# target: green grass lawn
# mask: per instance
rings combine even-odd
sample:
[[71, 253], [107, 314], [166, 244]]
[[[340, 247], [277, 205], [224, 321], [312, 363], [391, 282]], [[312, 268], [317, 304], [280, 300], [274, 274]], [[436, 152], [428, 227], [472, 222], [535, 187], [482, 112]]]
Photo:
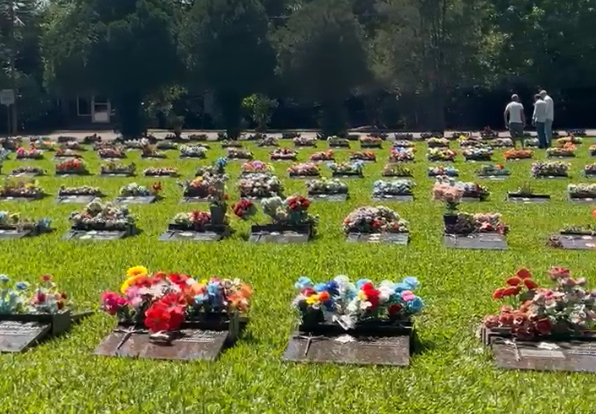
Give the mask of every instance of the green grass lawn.
[[[113, 200], [121, 186], [132, 181], [149, 185], [156, 180], [149, 178], [105, 178], [97, 175], [101, 163], [94, 151], [83, 153], [94, 176], [60, 178], [53, 176], [54, 163], [46, 152], [46, 160], [24, 162], [47, 168], [51, 175], [38, 179], [50, 197], [30, 203], [0, 202], [0, 210], [18, 211], [27, 216], [53, 218], [54, 234], [0, 243], [0, 273], [34, 283], [41, 274], [51, 274], [81, 309], [97, 309], [101, 291], [118, 289], [128, 267], [143, 264], [153, 271], [185, 272], [200, 279], [207, 276], [240, 277], [252, 285], [254, 292], [247, 337], [223, 353], [216, 363], [196, 362], [184, 363], [97, 357], [92, 352], [115, 325], [115, 319], [100, 312], [73, 328], [70, 333], [19, 355], [0, 354], [0, 413], [319, 413], [594, 413], [596, 376], [585, 374], [501, 371], [495, 369], [490, 354], [475, 337], [475, 330], [484, 314], [496, 312], [500, 305], [491, 298], [491, 292], [519, 267], [529, 267], [538, 282], [547, 283], [546, 270], [552, 265], [568, 266], [575, 275], [584, 275], [596, 286], [594, 252], [554, 250], [544, 243], [565, 224], [585, 224], [593, 221], [591, 206], [570, 204], [566, 199], [566, 184], [586, 182], [582, 167], [589, 162], [587, 139], [578, 149], [569, 180], [532, 180], [536, 192], [552, 194], [549, 205], [520, 205], [505, 202], [506, 192], [529, 180], [532, 160], [507, 163], [513, 174], [506, 182], [484, 182], [492, 194], [486, 203], [463, 203], [460, 210], [472, 212], [500, 211], [510, 228], [508, 251], [448, 250], [441, 243], [443, 205], [429, 200], [434, 180], [427, 177], [426, 144], [419, 144], [414, 171], [416, 201], [409, 203], [385, 202], [411, 223], [410, 246], [346, 244], [341, 226], [344, 216], [359, 206], [379, 204], [371, 201], [372, 184], [378, 179], [389, 152], [389, 144], [377, 152], [378, 163], [365, 165], [366, 178], [349, 180], [350, 198], [346, 203], [313, 202], [310, 210], [321, 218], [317, 239], [305, 245], [250, 244], [243, 239], [251, 224], [232, 218], [232, 225], [237, 231], [231, 239], [217, 243], [161, 243], [156, 240], [176, 213], [208, 206], [180, 204], [182, 193], [174, 178], [161, 178], [164, 198], [156, 204], [130, 206], [143, 233], [128, 239], [111, 242], [80, 243], [60, 240], [69, 227], [68, 214], [83, 205], [55, 205], [54, 197], [61, 185], [96, 185]], [[422, 282], [418, 292], [428, 305], [415, 322], [424, 350], [412, 356], [409, 369], [285, 363], [281, 360], [289, 335], [298, 319], [289, 305], [295, 294], [293, 285], [297, 277], [304, 274], [320, 282], [339, 274], [378, 281], [414, 275]], [[218, 143], [211, 143], [208, 160], [179, 160], [177, 151], [168, 151], [168, 160], [142, 161], [139, 152], [129, 152], [127, 157], [138, 165], [139, 173], [147, 166], [176, 166], [184, 178], [193, 178], [195, 169], [226, 153]], [[290, 162], [275, 163], [277, 175], [284, 180], [287, 194], [306, 193], [304, 181], [289, 179], [285, 170]], [[480, 163], [464, 163], [460, 154], [455, 164], [463, 181], [476, 181], [474, 171]], [[232, 160], [228, 168], [231, 201], [239, 198], [235, 186], [242, 162]], [[249, 145], [258, 160], [268, 161], [269, 150]], [[328, 148], [321, 142], [318, 149], [299, 149], [299, 160], [306, 161], [310, 153]], [[24, 161], [6, 161], [2, 169], [3, 177]], [[348, 160], [349, 150], [335, 150], [339, 161]], [[502, 150], [497, 150], [493, 161], [503, 163]], [[543, 150], [536, 151], [534, 159], [546, 158]], [[260, 212], [254, 221], [268, 222]], [[331, 175], [327, 167], [321, 167], [325, 175]]]

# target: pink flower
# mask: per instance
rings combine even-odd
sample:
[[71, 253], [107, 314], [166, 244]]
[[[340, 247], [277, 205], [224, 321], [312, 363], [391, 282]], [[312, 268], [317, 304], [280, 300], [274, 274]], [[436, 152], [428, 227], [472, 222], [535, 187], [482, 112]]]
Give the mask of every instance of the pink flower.
[[102, 306], [105, 311], [109, 314], [114, 315], [118, 312], [121, 307], [125, 306], [127, 302], [125, 298], [120, 297], [117, 292], [104, 292], [102, 295]]
[[417, 297], [410, 291], [406, 291], [402, 293], [402, 299], [407, 302], [414, 300]]

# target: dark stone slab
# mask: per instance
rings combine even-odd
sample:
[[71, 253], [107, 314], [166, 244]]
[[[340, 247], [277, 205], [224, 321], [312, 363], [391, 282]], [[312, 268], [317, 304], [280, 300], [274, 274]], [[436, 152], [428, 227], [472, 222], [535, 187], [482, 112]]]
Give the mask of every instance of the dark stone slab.
[[568, 195], [568, 199], [571, 203], [576, 204], [595, 204], [596, 202], [596, 198], [588, 197], [575, 197], [569, 194]]
[[468, 196], [464, 196], [463, 198], [462, 196], [462, 202], [479, 202], [481, 201], [479, 197]]
[[29, 178], [36, 177], [44, 176], [44, 174], [30, 173], [20, 173], [18, 174], [9, 174], [10, 177], [25, 177]]
[[45, 314], [18, 314], [0, 315], [0, 352], [22, 352], [44, 340], [48, 336], [53, 335], [57, 336], [69, 330], [71, 325], [71, 315], [69, 311], [53, 315]]
[[533, 178], [540, 179], [544, 179], [553, 180], [551, 179], [560, 180], [564, 180], [569, 178], [569, 176], [537, 176]]
[[347, 200], [348, 198], [348, 194], [318, 194], [308, 193], [308, 198], [311, 200], [329, 201], [336, 202], [343, 202]]
[[159, 237], [158, 241], [185, 241], [183, 240], [191, 241], [204, 242], [219, 241], [229, 236], [231, 232], [229, 226], [222, 225], [218, 226], [210, 225], [198, 230], [192, 229], [185, 229], [170, 223], [168, 230]]
[[350, 148], [350, 144], [348, 143], [346, 144], [341, 145], [334, 144], [330, 144], [329, 147], [335, 149], [348, 149]]
[[360, 146], [360, 148], [367, 149], [382, 149], [382, 143], [376, 144], [366, 143], [362, 143], [361, 141]]
[[6, 197], [2, 196], [1, 198], [0, 196], [0, 201], [8, 201], [25, 203], [43, 199], [43, 196], [29, 197]]
[[206, 155], [196, 156], [180, 155], [179, 159], [205, 159], [206, 157]]
[[596, 250], [596, 236], [586, 235], [581, 235], [562, 234], [554, 236], [551, 240], [555, 239], [559, 242], [557, 247], [566, 250]]
[[90, 176], [91, 174], [87, 171], [81, 171], [83, 172], [75, 171], [56, 171], [56, 176], [59, 177], [69, 177]]
[[122, 239], [131, 235], [135, 233], [135, 229], [132, 225], [126, 230], [89, 230], [77, 229], [73, 228], [63, 236], [64, 241], [65, 240], [99, 241], [114, 240]]
[[157, 196], [148, 196], [146, 197], [118, 197], [115, 199], [115, 203], [122, 204], [149, 204], [153, 203], [157, 201]]
[[58, 196], [56, 199], [56, 203], [61, 204], [87, 204], [94, 200], [94, 199], [98, 197], [99, 196], [77, 195], [68, 195], [66, 196]]
[[492, 157], [476, 158], [472, 158], [464, 157], [464, 161], [467, 162], [473, 163], [478, 162], [490, 162], [492, 161]]
[[596, 174], [584, 174], [585, 178], [592, 179], [596, 179]]
[[541, 204], [548, 203], [551, 199], [550, 195], [541, 195], [535, 194], [523, 196], [519, 196], [509, 193], [507, 197], [507, 201], [515, 203], [532, 204]]
[[100, 176], [105, 177], [134, 177], [135, 175], [135, 173], [101, 173]]
[[401, 245], [407, 245], [409, 242], [410, 233], [376, 233], [372, 234], [356, 233], [349, 233], [346, 238], [346, 241], [350, 242], [359, 243], [385, 243]]
[[372, 199], [376, 201], [386, 201], [407, 202], [411, 202], [415, 199], [414, 198], [413, 194], [407, 195], [397, 195], [387, 194], [384, 194], [380, 195], [374, 195], [373, 194]]
[[21, 230], [4, 228], [6, 229], [0, 229], [0, 240], [5, 240], [20, 239], [25, 237], [32, 236], [37, 234], [37, 232], [30, 229], [25, 229]]
[[443, 243], [446, 248], [466, 249], [497, 250], [507, 250], [508, 248], [505, 237], [497, 233], [476, 233], [478, 234], [466, 235], [443, 234]]
[[311, 230], [306, 226], [292, 228], [273, 225], [253, 225], [251, 228], [251, 232], [249, 238], [249, 242], [260, 243], [274, 243], [285, 244], [292, 243], [290, 244], [304, 243], [308, 242], [311, 236]]
[[310, 337], [296, 330], [291, 336], [283, 357], [283, 361], [369, 365], [408, 366], [410, 359], [410, 336], [406, 335], [377, 337], [371, 336], [366, 337], [345, 335], [335, 336], [322, 336]]
[[506, 175], [499, 175], [495, 176], [485, 175], [478, 175], [476, 176], [480, 179], [484, 179], [492, 181], [503, 181], [507, 180], [510, 176]]
[[208, 198], [204, 197], [194, 197], [184, 196], [180, 202], [183, 203], [201, 203], [210, 202], [210, 200]]

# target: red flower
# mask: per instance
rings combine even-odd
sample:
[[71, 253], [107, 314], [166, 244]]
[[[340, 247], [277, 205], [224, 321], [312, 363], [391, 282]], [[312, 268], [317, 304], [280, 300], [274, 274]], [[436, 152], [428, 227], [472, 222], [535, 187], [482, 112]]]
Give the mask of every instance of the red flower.
[[499, 316], [499, 323], [504, 326], [512, 326], [513, 324], [513, 314], [509, 313], [504, 313], [502, 312]]
[[501, 299], [504, 297], [503, 295], [505, 288], [499, 288], [493, 292], [493, 298], [496, 299]]
[[516, 272], [516, 276], [521, 279], [523, 280], [524, 279], [531, 278], [532, 276], [530, 272], [527, 269], [523, 268]]
[[185, 306], [175, 306], [168, 309], [169, 315], [169, 319], [168, 330], [173, 331], [178, 330], [183, 323], [185, 319]]
[[593, 217], [596, 217], [596, 209], [594, 210], [593, 210], [591, 214], [592, 214]]
[[494, 328], [499, 326], [500, 322], [499, 321], [499, 316], [495, 315], [490, 315], [485, 317], [483, 322], [484, 326], [490, 329], [490, 328]]
[[525, 279], [524, 282], [525, 286], [530, 290], [534, 290], [534, 289], [538, 288], [538, 284], [534, 281], [531, 279]]
[[555, 280], [563, 276], [569, 276], [570, 274], [570, 270], [562, 267], [552, 267], [549, 271], [549, 275], [551, 279]]
[[307, 297], [309, 297], [315, 294], [316, 292], [311, 288], [305, 288], [302, 292], [303, 295]]
[[166, 279], [167, 275], [168, 274], [162, 271], [159, 271], [152, 275], [151, 280], [152, 284], [156, 284]]
[[374, 286], [372, 282], [367, 282], [362, 285], [361, 290], [366, 292], [366, 291], [370, 290], [374, 290]]
[[374, 308], [378, 307], [380, 300], [379, 296], [380, 292], [379, 291], [374, 289], [369, 289], [371, 290], [366, 290], [365, 293], [367, 297], [367, 301], [371, 303], [372, 307]]
[[37, 303], [41, 303], [45, 302], [47, 298], [46, 294], [39, 292], [41, 293], [37, 293], [35, 299]]
[[161, 182], [154, 182], [152, 186], [153, 191], [156, 193], [160, 192], [162, 190], [162, 186]]
[[394, 316], [400, 312], [402, 308], [403, 307], [399, 304], [393, 304], [388, 308], [389, 315]]
[[534, 323], [536, 332], [540, 335], [549, 335], [552, 329], [552, 324], [549, 318], [544, 318], [539, 320]]
[[186, 285], [186, 283], [189, 278], [187, 275], [179, 274], [170, 274], [168, 277], [171, 282], [177, 285], [182, 286]]
[[51, 280], [51, 276], [49, 275], [44, 275], [40, 278], [42, 278], [42, 281], [47, 282], [49, 282]]
[[172, 306], [184, 306], [188, 303], [187, 302], [183, 295], [182, 295], [178, 293], [169, 293], [160, 299], [160, 302], [164, 304], [169, 307]]
[[168, 330], [170, 322], [170, 315], [167, 309], [166, 305], [160, 302], [155, 302], [145, 313], [145, 325], [152, 333]]
[[521, 284], [522, 281], [523, 280], [517, 277], [512, 277], [508, 279], [507, 278], [506, 282], [508, 285], [513, 286], [517, 286]]
[[520, 286], [513, 287], [512, 285], [512, 287], [504, 288], [503, 293], [502, 292], [503, 297], [514, 296], [518, 294], [520, 292], [521, 288]]

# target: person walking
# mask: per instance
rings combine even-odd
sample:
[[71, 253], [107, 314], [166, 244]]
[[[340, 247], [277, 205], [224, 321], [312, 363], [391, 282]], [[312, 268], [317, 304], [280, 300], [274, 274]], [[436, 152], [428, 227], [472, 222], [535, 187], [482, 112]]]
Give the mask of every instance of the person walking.
[[509, 129], [511, 137], [514, 143], [514, 147], [517, 148], [517, 141], [520, 140], [522, 148], [525, 148], [525, 144], [523, 132], [526, 122], [523, 105], [520, 102], [519, 96], [516, 94], [511, 95], [511, 102], [506, 107], [504, 113], [504, 118], [505, 126]]
[[539, 141], [539, 148], [542, 149], [547, 148], [548, 146], [546, 135], [546, 125], [548, 105], [542, 98], [540, 94], [536, 94], [535, 97], [534, 109], [532, 119], [532, 123], [536, 128]]
[[552, 126], [554, 119], [554, 102], [552, 98], [548, 95], [546, 90], [542, 90], [540, 93], [541, 98], [546, 102], [547, 106], [547, 111], [545, 125], [545, 131], [547, 144], [550, 148], [552, 139]]

